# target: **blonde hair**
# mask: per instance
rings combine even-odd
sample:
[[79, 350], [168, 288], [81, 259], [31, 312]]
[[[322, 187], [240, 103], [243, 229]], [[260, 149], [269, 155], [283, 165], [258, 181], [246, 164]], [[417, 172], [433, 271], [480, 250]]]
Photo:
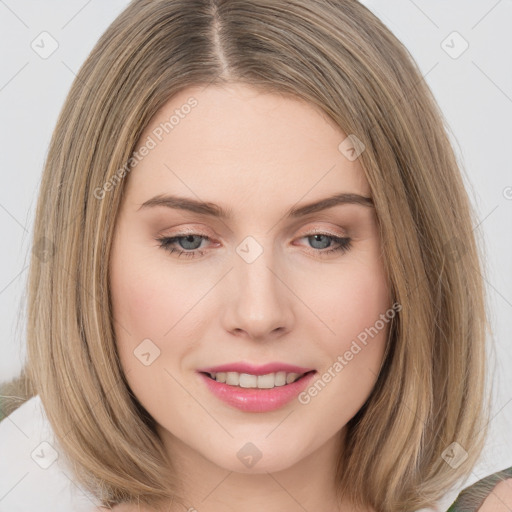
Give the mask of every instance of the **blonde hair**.
[[[472, 469], [481, 451], [486, 430], [485, 349], [487, 321], [480, 259], [473, 230], [474, 216], [440, 110], [409, 52], [373, 13], [354, 0], [133, 0], [104, 33], [81, 68], [71, 88], [52, 137], [42, 179], [34, 232], [34, 245], [40, 248], [31, 259], [28, 294], [27, 374], [43, 404], [52, 427], [81, 484], [109, 506], [126, 500], [154, 505], [160, 499], [180, 499], [178, 475], [155, 432], [155, 423], [128, 387], [116, 352], [109, 289], [108, 263], [116, 219], [126, 178], [117, 172], [124, 168], [149, 120], [177, 92], [192, 85], [217, 86], [235, 82], [302, 99], [321, 108], [345, 133], [355, 135], [366, 147], [358, 158], [370, 185], [380, 227], [383, 254], [393, 297], [402, 307], [391, 327], [383, 368], [369, 399], [347, 426], [346, 448], [340, 455], [336, 475], [340, 496], [382, 512], [414, 510], [432, 505]], [[460, 466], [446, 462], [445, 449], [457, 442], [468, 454]], [[97, 191], [114, 178], [117, 182], [100, 199]]]

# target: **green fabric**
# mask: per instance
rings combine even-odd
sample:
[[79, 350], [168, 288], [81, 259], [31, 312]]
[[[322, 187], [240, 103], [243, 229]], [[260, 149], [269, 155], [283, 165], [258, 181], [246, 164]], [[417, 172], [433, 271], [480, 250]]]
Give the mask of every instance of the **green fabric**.
[[0, 395], [0, 421], [2, 421], [6, 416], [6, 414], [4, 412], [5, 402], [4, 398]]
[[448, 512], [477, 512], [482, 505], [486, 498], [492, 491], [499, 482], [508, 478], [512, 478], [512, 467], [508, 468], [492, 474], [478, 481], [477, 482], [461, 491], [457, 498], [447, 511]]

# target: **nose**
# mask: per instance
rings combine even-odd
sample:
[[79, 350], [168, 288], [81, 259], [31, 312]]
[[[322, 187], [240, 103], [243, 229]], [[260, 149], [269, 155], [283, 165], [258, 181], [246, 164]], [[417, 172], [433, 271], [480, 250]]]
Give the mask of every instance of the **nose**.
[[247, 260], [236, 254], [234, 260], [234, 267], [226, 278], [226, 291], [229, 295], [227, 302], [228, 306], [224, 310], [223, 324], [226, 330], [239, 337], [244, 337], [258, 341], [270, 340], [283, 335], [291, 330], [295, 318], [293, 309], [294, 295], [290, 288], [290, 272], [272, 255], [272, 251], [266, 249], [253, 261]]

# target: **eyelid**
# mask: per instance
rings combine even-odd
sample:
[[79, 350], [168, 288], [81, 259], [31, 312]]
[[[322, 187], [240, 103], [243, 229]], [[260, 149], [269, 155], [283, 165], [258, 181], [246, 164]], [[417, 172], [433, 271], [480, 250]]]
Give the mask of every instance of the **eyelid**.
[[[211, 241], [217, 237], [209, 234], [206, 230], [189, 226], [182, 228], [177, 228], [176, 232], [167, 233], [165, 229], [157, 234], [160, 237], [178, 237], [190, 235], [198, 235], [210, 240]], [[304, 234], [297, 235], [293, 240], [316, 234], [322, 234], [331, 236], [337, 238], [345, 238], [350, 237], [346, 229], [339, 232], [335, 230], [321, 227], [317, 225], [310, 228], [305, 227], [299, 231], [304, 232]]]
[[184, 228], [177, 227], [173, 227], [175, 228], [170, 228], [162, 230], [157, 233], [157, 236], [166, 237], [178, 237], [190, 235], [198, 235], [203, 236], [206, 238], [214, 238], [208, 234], [206, 230], [200, 228], [192, 227], [182, 227]]
[[326, 234], [334, 237], [345, 238], [343, 237], [348, 237], [348, 234], [345, 229], [343, 232], [338, 232], [332, 229], [315, 226], [316, 227], [308, 228], [304, 228], [304, 232], [307, 234], [302, 236], [306, 236], [311, 235], [318, 233], [319, 234]]

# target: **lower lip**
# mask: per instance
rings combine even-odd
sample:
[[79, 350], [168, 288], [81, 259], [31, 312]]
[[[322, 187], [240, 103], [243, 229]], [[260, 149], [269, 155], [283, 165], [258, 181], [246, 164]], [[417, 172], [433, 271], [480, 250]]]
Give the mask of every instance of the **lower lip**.
[[220, 383], [213, 379], [202, 373], [199, 374], [202, 378], [210, 391], [220, 399], [229, 405], [246, 412], [266, 412], [278, 409], [290, 402], [306, 388], [317, 372], [311, 372], [295, 382], [287, 385], [275, 387], [271, 389], [243, 388], [236, 386], [231, 386], [224, 383]]

